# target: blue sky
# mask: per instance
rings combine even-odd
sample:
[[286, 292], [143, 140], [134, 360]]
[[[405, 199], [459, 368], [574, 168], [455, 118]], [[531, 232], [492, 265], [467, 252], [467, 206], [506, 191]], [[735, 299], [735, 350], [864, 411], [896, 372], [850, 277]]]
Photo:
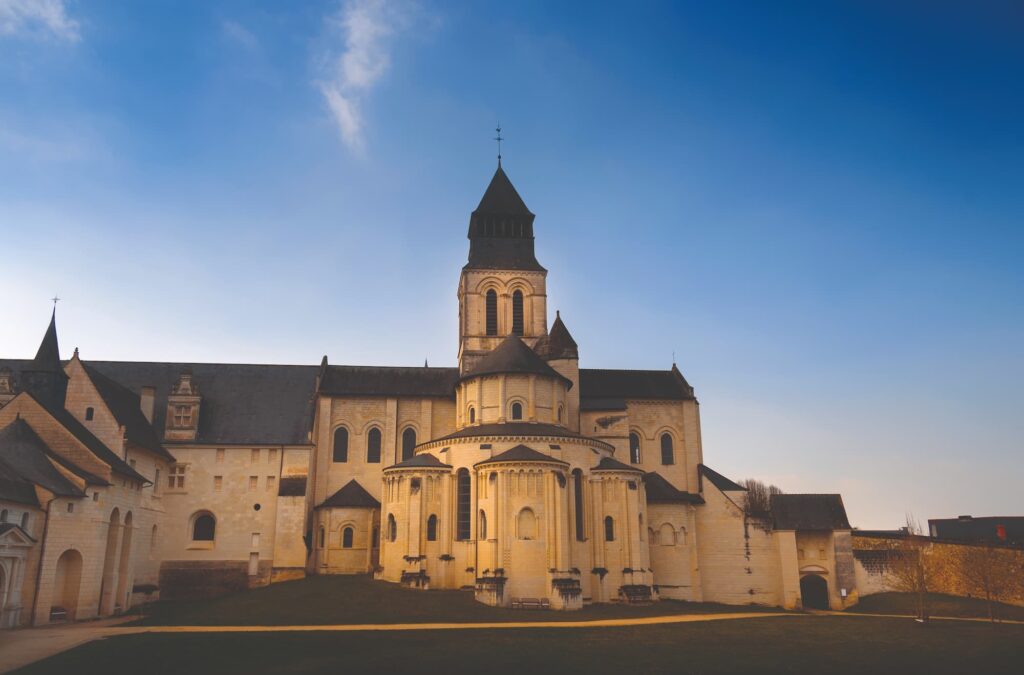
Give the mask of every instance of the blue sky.
[[549, 310], [559, 309], [579, 344], [583, 367], [668, 368], [673, 354], [701, 399], [705, 461], [732, 478], [759, 477], [790, 491], [842, 492], [855, 525], [895, 528], [909, 511], [918, 518], [1023, 513], [1024, 264], [1024, 12], [1018, 3], [633, 3], [618, 5], [347, 0], [309, 3], [0, 1], [0, 227], [2, 258], [0, 355], [21, 358], [34, 354], [56, 292], [62, 348], [95, 359], [316, 363], [325, 352], [333, 363], [453, 365], [457, 346], [456, 281], [467, 250], [467, 222], [495, 167], [494, 124], [504, 126], [506, 169], [536, 217], [538, 259], [549, 269]]

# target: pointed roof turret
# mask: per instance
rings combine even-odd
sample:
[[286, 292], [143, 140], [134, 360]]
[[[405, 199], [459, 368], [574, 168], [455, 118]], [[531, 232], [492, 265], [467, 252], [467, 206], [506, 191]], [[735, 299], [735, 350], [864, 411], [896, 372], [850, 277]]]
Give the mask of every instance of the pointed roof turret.
[[542, 359], [516, 335], [511, 335], [506, 338], [494, 349], [483, 356], [470, 371], [464, 374], [462, 380], [485, 375], [508, 374], [533, 374], [556, 378], [567, 382], [571, 388], [572, 382], [556, 371]]
[[540, 357], [547, 361], [559, 359], [579, 359], [578, 346], [560, 317], [560, 313], [556, 311], [556, 318], [547, 335], [541, 337], [535, 345], [534, 350]]
[[63, 372], [59, 352], [58, 340], [55, 323], [55, 308], [54, 310], [48, 328], [41, 342], [36, 355], [32, 363], [31, 370], [38, 372]]
[[471, 216], [468, 237], [471, 241], [467, 269], [508, 269], [546, 271], [535, 259], [533, 225], [535, 216], [529, 210], [501, 166], [499, 165], [478, 206]]

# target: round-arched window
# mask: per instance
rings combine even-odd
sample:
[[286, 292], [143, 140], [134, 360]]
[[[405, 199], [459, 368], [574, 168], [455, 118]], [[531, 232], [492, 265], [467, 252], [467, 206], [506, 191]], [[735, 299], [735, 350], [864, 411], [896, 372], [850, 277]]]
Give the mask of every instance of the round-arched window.
[[353, 548], [353, 541], [354, 531], [352, 527], [345, 527], [342, 532], [342, 548]]
[[412, 458], [414, 454], [414, 449], [416, 445], [416, 431], [411, 427], [405, 429], [402, 435], [402, 461], [404, 461]]
[[215, 537], [216, 521], [213, 515], [207, 512], [195, 515], [192, 526], [192, 541], [214, 541]]
[[476, 417], [475, 408], [471, 406], [469, 409], [469, 421], [471, 424], [476, 422]]
[[393, 514], [389, 514], [388, 519], [388, 529], [387, 534], [389, 542], [395, 542], [397, 538], [397, 522]]
[[523, 408], [521, 402], [513, 402], [511, 405], [510, 416], [512, 420], [522, 420], [523, 416]]
[[635, 432], [631, 432], [629, 435], [629, 440], [630, 462], [634, 464], [641, 464], [641, 442], [639, 434]]

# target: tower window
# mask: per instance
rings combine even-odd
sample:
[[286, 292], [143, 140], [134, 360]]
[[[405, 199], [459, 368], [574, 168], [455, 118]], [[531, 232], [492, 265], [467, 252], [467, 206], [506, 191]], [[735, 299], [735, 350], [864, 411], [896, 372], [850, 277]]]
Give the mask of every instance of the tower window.
[[614, 520], [611, 516], [607, 516], [604, 521], [605, 531], [605, 541], [611, 542], [615, 540], [614, 524]]
[[523, 411], [521, 402], [513, 402], [511, 405], [510, 416], [512, 420], [522, 420], [523, 416]]
[[94, 417], [94, 408], [88, 406], [85, 411], [85, 421], [92, 421]]
[[498, 321], [497, 294], [493, 289], [486, 292], [486, 335], [493, 336], [498, 334]]
[[665, 432], [661, 437], [661, 445], [662, 465], [674, 465], [674, 454], [673, 441], [671, 435]]
[[470, 406], [469, 411], [469, 420], [470, 424], [475, 423], [476, 419], [475, 408]]
[[517, 290], [512, 294], [512, 334], [519, 336], [524, 335], [523, 300], [523, 295], [521, 291]]
[[464, 468], [458, 471], [457, 478], [457, 505], [456, 524], [457, 534], [456, 539], [462, 541], [470, 539], [471, 533], [471, 481], [469, 471]]
[[641, 464], [641, 445], [640, 436], [636, 433], [629, 433], [630, 462], [634, 464]]
[[403, 432], [402, 439], [402, 461], [404, 461], [412, 458], [414, 453], [414, 449], [416, 445], [416, 430], [410, 427]]
[[348, 445], [349, 437], [348, 430], [344, 427], [339, 427], [334, 434], [333, 454], [332, 458], [334, 462], [347, 462], [348, 456]]
[[374, 427], [370, 429], [367, 435], [367, 463], [380, 463], [381, 459], [382, 435], [379, 428]]
[[427, 526], [426, 537], [427, 541], [437, 541], [437, 524], [438, 520], [436, 515], [431, 514], [427, 521]]

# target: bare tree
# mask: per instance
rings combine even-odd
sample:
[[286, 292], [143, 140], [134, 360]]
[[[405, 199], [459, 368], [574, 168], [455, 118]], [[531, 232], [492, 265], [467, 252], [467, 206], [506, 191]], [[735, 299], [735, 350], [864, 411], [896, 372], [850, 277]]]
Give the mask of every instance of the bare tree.
[[929, 606], [928, 599], [933, 565], [929, 540], [921, 535], [921, 526], [909, 513], [906, 518], [905, 536], [893, 541], [893, 554], [889, 563], [889, 582], [896, 590], [915, 595], [915, 616], [918, 621], [927, 621], [929, 617]]
[[990, 621], [995, 622], [997, 618], [996, 607], [1016, 590], [1018, 572], [1015, 551], [999, 547], [990, 542], [979, 542], [975, 544], [961, 547], [958, 557], [958, 568], [959, 574], [969, 593], [985, 598]]
[[745, 510], [747, 515], [753, 517], [767, 517], [770, 510], [770, 496], [778, 494], [783, 494], [782, 490], [775, 485], [767, 484], [755, 479], [747, 479], [740, 482], [740, 484], [747, 489], [745, 505]]

